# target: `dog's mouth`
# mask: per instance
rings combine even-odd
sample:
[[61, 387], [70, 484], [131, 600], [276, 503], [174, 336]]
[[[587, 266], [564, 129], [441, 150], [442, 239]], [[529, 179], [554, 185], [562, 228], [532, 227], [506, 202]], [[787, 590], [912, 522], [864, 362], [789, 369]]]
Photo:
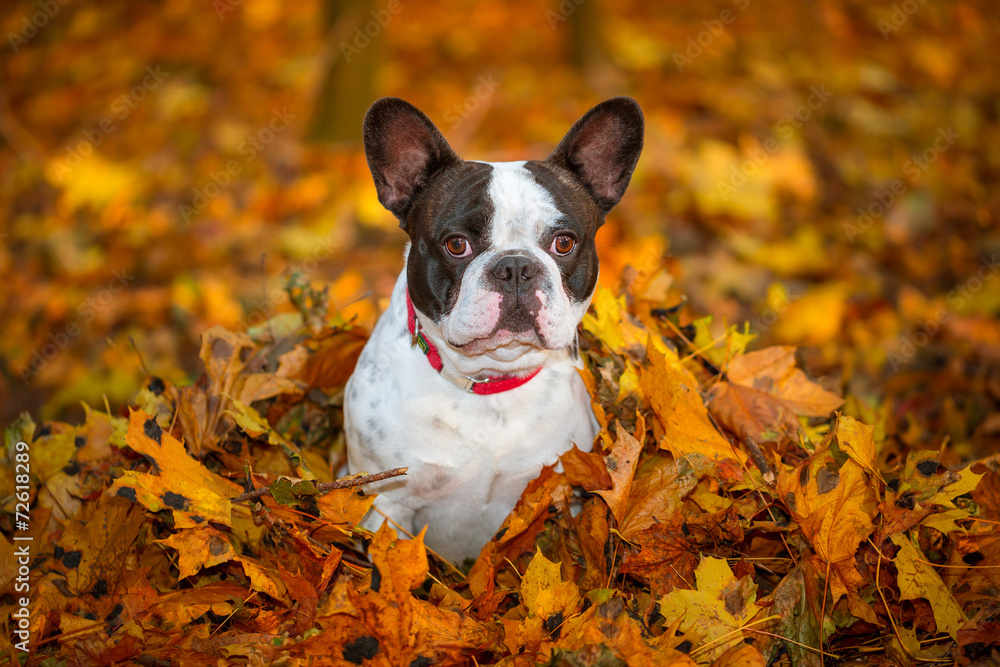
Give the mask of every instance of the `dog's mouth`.
[[513, 332], [506, 329], [499, 329], [490, 336], [476, 339], [460, 345], [449, 342], [454, 347], [460, 350], [467, 356], [487, 356], [500, 361], [511, 361], [532, 350], [544, 350], [549, 349], [538, 333], [533, 329], [517, 332]]

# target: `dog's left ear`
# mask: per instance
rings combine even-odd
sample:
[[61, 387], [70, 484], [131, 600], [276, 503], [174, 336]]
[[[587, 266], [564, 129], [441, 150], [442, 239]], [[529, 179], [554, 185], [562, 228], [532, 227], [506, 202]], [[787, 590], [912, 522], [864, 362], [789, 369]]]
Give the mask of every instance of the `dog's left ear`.
[[363, 133], [366, 156], [376, 187], [379, 201], [400, 220], [400, 226], [407, 232], [406, 217], [416, 196], [432, 176], [443, 167], [460, 161], [438, 129], [426, 115], [409, 103], [399, 98], [385, 97], [372, 104], [364, 119]]
[[606, 214], [619, 202], [627, 187], [643, 146], [644, 122], [642, 111], [636, 101], [629, 97], [618, 97], [606, 101], [594, 107], [575, 123], [547, 160], [568, 169], [576, 175], [587, 189], [602, 212]]

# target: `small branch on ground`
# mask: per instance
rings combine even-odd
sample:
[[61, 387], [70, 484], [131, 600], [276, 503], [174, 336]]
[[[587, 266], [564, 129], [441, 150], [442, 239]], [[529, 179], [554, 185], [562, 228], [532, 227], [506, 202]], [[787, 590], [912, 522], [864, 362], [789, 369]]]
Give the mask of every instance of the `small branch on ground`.
[[[317, 483], [316, 487], [320, 494], [324, 494], [334, 490], [359, 486], [406, 474], [409, 468], [401, 467], [370, 475]], [[257, 499], [263, 496], [271, 495], [270, 488], [266, 487], [243, 493], [231, 500], [236, 503]]]
[[747, 445], [748, 450], [756, 465], [761, 472], [764, 480], [769, 486], [774, 486], [776, 478], [774, 471], [771, 468], [758, 445], [752, 437], [747, 437], [745, 441]]

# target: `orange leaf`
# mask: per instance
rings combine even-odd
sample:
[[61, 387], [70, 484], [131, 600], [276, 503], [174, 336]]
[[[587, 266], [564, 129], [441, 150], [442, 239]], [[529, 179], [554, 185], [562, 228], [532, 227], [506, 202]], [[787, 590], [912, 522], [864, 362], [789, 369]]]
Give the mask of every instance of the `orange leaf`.
[[792, 438], [801, 429], [797, 416], [824, 417], [844, 403], [841, 398], [825, 390], [806, 376], [804, 372], [795, 367], [794, 346], [775, 346], [732, 359], [727, 372], [728, 381], [719, 382], [710, 389], [709, 409], [722, 425], [744, 439], [752, 438], [760, 442], [774, 441], [783, 438]]
[[140, 410], [131, 412], [126, 441], [131, 449], [143, 455], [149, 460], [157, 474], [148, 474], [127, 470], [112, 485], [106, 493], [121, 496], [139, 503], [154, 512], [169, 508], [173, 511], [175, 525], [180, 528], [192, 528], [210, 521], [232, 526], [232, 503], [229, 499], [241, 493], [241, 487], [213, 473], [189, 455], [182, 444], [157, 424], [154, 419]]
[[735, 359], [731, 362], [727, 372], [729, 382], [773, 394], [788, 405], [797, 415], [819, 417], [825, 417], [843, 404], [843, 399], [836, 395], [823, 389], [820, 385], [809, 379], [803, 371], [795, 367], [795, 348], [791, 346], [776, 346], [749, 353]]
[[653, 410], [662, 426], [664, 434], [659, 446], [679, 458], [694, 456], [706, 457], [709, 461], [734, 460], [746, 462], [746, 455], [734, 448], [718, 431], [712, 423], [698, 389], [698, 383], [694, 376], [677, 361], [673, 361], [651, 346], [647, 350], [650, 366], [641, 370], [640, 383], [643, 394], [649, 398]]
[[[605, 459], [608, 473], [612, 481], [612, 488], [608, 490], [595, 490], [595, 494], [601, 496], [609, 506], [619, 526], [623, 524], [627, 507], [627, 502], [632, 486], [632, 481], [642, 448], [642, 441], [628, 434], [619, 422], [617, 428], [618, 439]], [[645, 422], [642, 416], [638, 414], [635, 432], [641, 439], [645, 439]]]
[[593, 452], [582, 452], [575, 444], [574, 447], [560, 456], [564, 472], [569, 483], [583, 488], [588, 491], [593, 491], [599, 489], [611, 489], [613, 483], [603, 456]]
[[193, 575], [203, 568], [210, 567], [231, 560], [236, 556], [227, 536], [210, 526], [201, 526], [180, 531], [164, 539], [156, 541], [177, 550], [179, 559], [178, 563], [179, 569], [178, 579], [183, 579]]
[[651, 593], [658, 598], [676, 588], [691, 588], [694, 584], [694, 571], [698, 564], [697, 551], [685, 537], [681, 527], [684, 522], [681, 517], [670, 517], [666, 523], [658, 523], [630, 535], [628, 539], [640, 548], [639, 552], [626, 557], [620, 568], [621, 573], [637, 575], [642, 581], [649, 583]]

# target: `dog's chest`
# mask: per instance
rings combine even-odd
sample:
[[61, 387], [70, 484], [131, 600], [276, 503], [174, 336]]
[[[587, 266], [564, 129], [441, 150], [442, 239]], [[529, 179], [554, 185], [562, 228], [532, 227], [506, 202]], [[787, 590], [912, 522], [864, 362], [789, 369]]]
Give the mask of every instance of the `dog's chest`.
[[[371, 341], [359, 363], [359, 369], [348, 388], [349, 415], [348, 438], [361, 444], [370, 469], [409, 466], [406, 480], [411, 504], [432, 503], [453, 498], [463, 510], [468, 504], [460, 500], [487, 502], [501, 497], [515, 500], [526, 482], [521, 476], [537, 474], [542, 464], [553, 463], [572, 441], [587, 448], [592, 438], [592, 418], [587, 397], [574, 367], [569, 362], [545, 368], [535, 379], [514, 391], [488, 396], [467, 393], [440, 379], [427, 362], [402, 339]], [[406, 359], [380, 371], [378, 359]]]
[[[543, 465], [557, 463], [558, 457], [575, 443], [583, 449], [590, 449], [596, 430], [587, 392], [572, 362], [568, 359], [548, 365], [527, 383], [514, 390], [486, 396], [467, 393], [441, 378], [411, 341], [398, 293], [365, 348], [345, 393], [345, 420], [351, 471], [375, 472], [396, 467], [408, 467], [407, 476], [371, 486], [369, 490], [380, 494], [375, 506], [414, 533], [430, 525], [426, 543], [454, 560], [475, 554], [499, 527], [529, 481], [538, 474]], [[368, 527], [377, 528], [382, 516], [372, 516]]]

